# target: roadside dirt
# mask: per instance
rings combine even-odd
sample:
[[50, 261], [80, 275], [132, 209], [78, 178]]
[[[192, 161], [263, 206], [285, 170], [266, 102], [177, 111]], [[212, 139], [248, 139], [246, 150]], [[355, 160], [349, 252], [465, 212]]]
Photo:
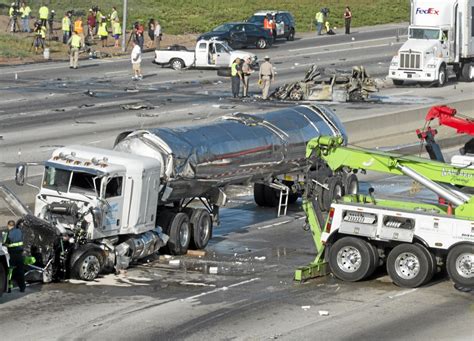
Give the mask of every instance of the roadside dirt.
[[[98, 58], [104, 58], [116, 56], [127, 55], [131, 53], [131, 46], [128, 46], [127, 52], [122, 52], [121, 47], [117, 48], [114, 47], [114, 39], [110, 34], [107, 41], [107, 47], [103, 48], [100, 40], [96, 37], [90, 46], [91, 51], [95, 51]], [[170, 35], [164, 32], [160, 48], [164, 48], [176, 44], [182, 45], [190, 48], [194, 47], [197, 35]], [[35, 55], [33, 51], [29, 56], [20, 58], [9, 58], [0, 56], [0, 65], [14, 65], [41, 62], [45, 61], [42, 51]], [[50, 56], [49, 61], [67, 60], [69, 58], [68, 53], [68, 49], [65, 45], [52, 42], [47, 39], [46, 46], [50, 48]], [[20, 32], [12, 33], [2, 30], [0, 35], [15, 35], [29, 41], [33, 42], [35, 36], [31, 33], [24, 33]], [[62, 33], [59, 22], [55, 22], [54, 27], [53, 39], [58, 39], [59, 43], [62, 39]], [[10, 17], [2, 15], [0, 18], [0, 29], [6, 28]], [[145, 51], [154, 49], [154, 47], [145, 31]], [[86, 51], [80, 54], [80, 58], [90, 58]], [[33, 20], [30, 20], [30, 24], [33, 25]], [[84, 30], [87, 31], [87, 25]], [[127, 35], [127, 41], [129, 39]]]

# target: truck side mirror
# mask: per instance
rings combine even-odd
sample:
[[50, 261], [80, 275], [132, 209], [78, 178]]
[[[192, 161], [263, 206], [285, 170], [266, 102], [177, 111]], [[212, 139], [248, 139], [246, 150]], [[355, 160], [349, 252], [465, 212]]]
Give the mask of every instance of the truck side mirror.
[[24, 185], [27, 171], [27, 167], [26, 163], [18, 163], [16, 167], [15, 177], [15, 181], [18, 186], [22, 186]]

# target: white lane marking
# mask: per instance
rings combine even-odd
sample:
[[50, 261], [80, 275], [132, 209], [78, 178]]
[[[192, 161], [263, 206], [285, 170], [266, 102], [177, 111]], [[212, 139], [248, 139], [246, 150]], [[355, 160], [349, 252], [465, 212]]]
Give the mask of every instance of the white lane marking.
[[[328, 54], [340, 52], [350, 52], [355, 50], [368, 49], [376, 48], [381, 47], [386, 47], [389, 45], [387, 44], [379, 44], [377, 45], [367, 46], [355, 47], [351, 47], [349, 50], [348, 48], [336, 50], [326, 51], [321, 51], [310, 53], [297, 54], [299, 55], [297, 56], [304, 56], [315, 55]], [[273, 60], [277, 59], [281, 59], [288, 58], [288, 56], [281, 56], [279, 57], [274, 57]], [[399, 42], [401, 43], [395, 43], [392, 45], [400, 45], [404, 43]]]
[[[296, 49], [291, 49], [287, 51], [291, 52], [294, 52], [313, 49], [320, 48], [329, 48], [335, 46], [341, 46], [346, 45], [363, 43], [380, 41], [387, 40], [391, 40], [395, 38], [396, 37], [385, 37], [383, 38], [379, 38], [367, 40], [356, 40], [348, 42], [334, 44], [317, 46], [308, 47]], [[408, 37], [405, 34], [404, 36], [400, 36], [400, 38]], [[370, 48], [372, 46], [366, 46], [366, 48]]]
[[256, 228], [259, 230], [265, 229], [269, 228], [274, 227], [285, 224], [290, 222], [292, 220], [286, 220], [284, 221], [272, 224], [266, 225], [259, 227]]
[[121, 71], [106, 72], [105, 75], [115, 74], [124, 73], [130, 73], [130, 71], [128, 70], [119, 70]]
[[260, 278], [254, 278], [252, 279], [240, 282], [230, 285], [227, 287], [222, 287], [206, 292], [185, 298], [186, 299], [181, 299], [182, 303], [184, 301], [188, 301], [193, 300], [197, 298], [205, 296], [219, 292], [229, 290], [229, 288], [232, 288], [246, 284], [256, 281], [260, 280]]
[[387, 296], [391, 299], [403, 296], [409, 294], [413, 293], [413, 292], [417, 291], [417, 288], [414, 288], [414, 289], [403, 291], [396, 294], [392, 296]]

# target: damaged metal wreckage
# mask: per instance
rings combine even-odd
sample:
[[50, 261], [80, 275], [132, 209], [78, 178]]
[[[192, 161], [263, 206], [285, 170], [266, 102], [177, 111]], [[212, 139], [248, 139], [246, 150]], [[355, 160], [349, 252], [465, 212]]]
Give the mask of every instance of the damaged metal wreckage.
[[329, 70], [313, 64], [307, 71], [303, 80], [297, 82], [289, 83], [277, 88], [271, 95], [271, 97], [279, 100], [302, 101], [325, 101], [352, 102], [365, 101], [369, 98], [369, 94], [378, 91], [375, 82], [367, 73], [363, 66], [354, 66], [351, 72], [343, 70]]

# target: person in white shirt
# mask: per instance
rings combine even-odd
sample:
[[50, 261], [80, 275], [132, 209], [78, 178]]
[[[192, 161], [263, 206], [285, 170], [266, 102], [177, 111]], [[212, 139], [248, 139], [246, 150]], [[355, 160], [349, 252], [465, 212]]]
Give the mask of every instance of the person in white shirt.
[[161, 27], [160, 23], [156, 20], [155, 22], [154, 37], [156, 50], [160, 48], [161, 38], [162, 40], [162, 34]]
[[141, 73], [141, 60], [142, 62], [141, 54], [141, 50], [139, 45], [133, 40], [132, 39], [132, 44], [133, 48], [131, 54], [131, 59], [132, 67], [134, 75], [131, 80], [141, 80], [143, 77]]

